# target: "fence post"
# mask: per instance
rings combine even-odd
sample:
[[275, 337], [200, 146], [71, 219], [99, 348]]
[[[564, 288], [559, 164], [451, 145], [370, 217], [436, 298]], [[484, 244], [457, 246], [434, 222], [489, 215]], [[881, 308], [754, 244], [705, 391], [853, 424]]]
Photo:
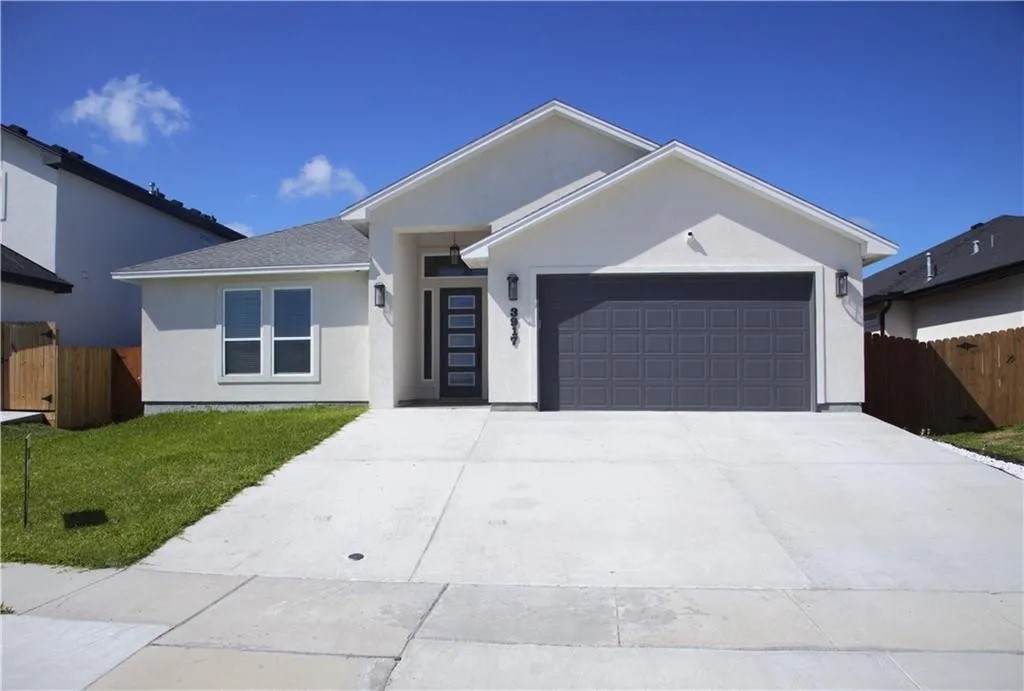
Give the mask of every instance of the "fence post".
[[23, 527], [28, 527], [29, 505], [30, 475], [30, 465], [31, 454], [30, 445], [31, 433], [25, 436], [24, 445], [23, 476]]

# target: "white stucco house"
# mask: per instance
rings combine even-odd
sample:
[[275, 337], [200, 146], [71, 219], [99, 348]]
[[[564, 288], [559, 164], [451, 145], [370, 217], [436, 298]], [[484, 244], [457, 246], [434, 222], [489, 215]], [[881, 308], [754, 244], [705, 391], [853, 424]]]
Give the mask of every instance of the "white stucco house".
[[923, 341], [931, 341], [1024, 327], [1024, 216], [1002, 215], [987, 222], [974, 224], [969, 230], [870, 276], [865, 280], [865, 329], [870, 332]]
[[2, 286], [0, 290], [0, 316], [5, 322], [56, 321], [61, 343], [104, 347], [137, 346], [140, 342], [141, 296], [136, 288], [111, 279], [112, 270], [131, 264], [245, 237], [196, 210], [145, 189], [85, 160], [80, 154], [38, 140], [16, 125], [4, 125], [0, 134], [0, 238], [2, 242]]
[[677, 141], [660, 144], [557, 101], [552, 100], [369, 196], [328, 220], [122, 269], [114, 276], [141, 285], [143, 298], [143, 397], [149, 412], [191, 405], [369, 401], [376, 408], [436, 400], [486, 402], [498, 407], [569, 409], [823, 410], [856, 408], [863, 399], [861, 267], [895, 253], [895, 243]]

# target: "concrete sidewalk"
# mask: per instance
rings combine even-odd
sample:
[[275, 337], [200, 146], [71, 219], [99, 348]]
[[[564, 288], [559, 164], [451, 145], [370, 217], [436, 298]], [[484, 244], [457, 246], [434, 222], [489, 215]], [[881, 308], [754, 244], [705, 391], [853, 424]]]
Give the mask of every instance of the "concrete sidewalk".
[[9, 563], [2, 570], [3, 599], [19, 613], [3, 616], [3, 688], [385, 688], [739, 688], [1020, 688], [1024, 683], [1022, 593], [963, 593], [932, 591], [772, 590], [501, 586], [417, 583], [385, 583], [171, 573], [139, 568], [93, 574]]

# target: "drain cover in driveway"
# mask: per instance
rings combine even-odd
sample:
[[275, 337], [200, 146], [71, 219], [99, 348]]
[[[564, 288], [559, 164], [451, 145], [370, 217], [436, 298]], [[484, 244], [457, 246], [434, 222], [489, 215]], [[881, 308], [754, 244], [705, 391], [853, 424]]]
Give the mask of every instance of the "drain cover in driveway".
[[355, 552], [357, 553], [352, 553], [348, 555], [349, 560], [357, 561], [362, 560], [365, 556], [361, 553]]

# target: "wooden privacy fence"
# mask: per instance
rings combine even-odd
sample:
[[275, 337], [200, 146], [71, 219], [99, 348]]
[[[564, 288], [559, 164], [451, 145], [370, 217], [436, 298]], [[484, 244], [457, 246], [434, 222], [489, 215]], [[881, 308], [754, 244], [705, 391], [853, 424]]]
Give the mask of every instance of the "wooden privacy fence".
[[886, 421], [917, 433], [924, 431], [937, 434], [964, 431], [980, 431], [1024, 422], [1024, 327], [1011, 330], [926, 342], [872, 334], [865, 334], [865, 412]]
[[52, 425], [69, 429], [98, 426], [117, 420], [124, 420], [141, 414], [141, 349], [137, 347], [116, 349], [65, 345], [60, 343], [58, 330], [54, 322], [2, 323], [2, 406], [4, 410], [43, 412]]

